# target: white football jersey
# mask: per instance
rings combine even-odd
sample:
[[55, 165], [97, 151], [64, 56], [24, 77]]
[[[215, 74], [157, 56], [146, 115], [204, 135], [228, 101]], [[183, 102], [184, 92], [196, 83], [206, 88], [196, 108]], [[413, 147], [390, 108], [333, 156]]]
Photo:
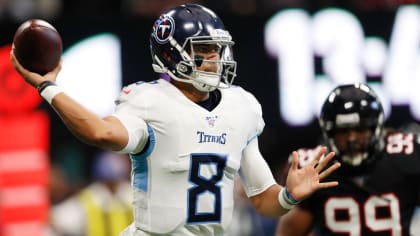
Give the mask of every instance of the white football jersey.
[[[264, 126], [261, 107], [254, 96], [237, 86], [221, 90], [221, 101], [211, 112], [191, 101], [174, 86], [165, 80], [160, 79], [152, 82], [138, 82], [125, 87], [118, 100], [116, 110], [114, 115], [119, 118], [128, 130], [137, 128], [143, 120], [147, 125], [150, 141], [141, 153], [131, 155], [132, 163], [132, 177], [135, 226], [143, 231], [154, 233], [181, 235], [221, 235], [227, 228], [232, 218], [234, 190], [234, 178], [241, 165], [242, 153], [247, 144], [260, 134]], [[263, 184], [269, 186], [252, 186], [256, 183], [243, 183], [248, 194], [258, 189], [266, 189], [275, 182], [271, 177]], [[251, 175], [261, 175], [257, 169], [254, 173], [245, 174], [249, 180]], [[261, 157], [258, 161], [265, 162]]]

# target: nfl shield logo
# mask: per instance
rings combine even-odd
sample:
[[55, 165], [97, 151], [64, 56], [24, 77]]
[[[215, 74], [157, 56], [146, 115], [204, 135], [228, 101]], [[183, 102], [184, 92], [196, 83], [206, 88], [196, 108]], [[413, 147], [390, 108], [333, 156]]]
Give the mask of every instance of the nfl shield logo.
[[207, 121], [209, 126], [212, 127], [214, 127], [215, 123], [216, 119], [217, 121], [218, 116], [216, 115], [212, 116], [208, 116], [206, 117], [206, 121]]

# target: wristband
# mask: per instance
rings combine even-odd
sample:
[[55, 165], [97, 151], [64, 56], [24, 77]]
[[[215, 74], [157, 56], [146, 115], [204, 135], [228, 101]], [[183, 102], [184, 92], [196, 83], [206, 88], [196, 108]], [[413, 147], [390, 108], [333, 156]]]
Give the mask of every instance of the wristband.
[[37, 86], [38, 93], [41, 94], [43, 90], [49, 86], [56, 86], [56, 84], [52, 81], [47, 80], [42, 82]]
[[[54, 83], [50, 82], [52, 83], [42, 88], [42, 90], [37, 90], [41, 92], [40, 93], [41, 97], [44, 98], [51, 106], [53, 98], [58, 94], [64, 91]], [[41, 84], [42, 86], [42, 83]]]
[[293, 197], [292, 199], [294, 200], [292, 200], [287, 197], [287, 195], [292, 196], [288, 192], [286, 188], [287, 187], [283, 187], [280, 191], [278, 195], [278, 200], [281, 206], [285, 209], [289, 210], [293, 208], [293, 207], [299, 203], [299, 201], [296, 201]]
[[301, 202], [297, 200], [288, 192], [286, 187], [284, 187], [284, 189], [283, 193], [286, 201], [291, 204], [294, 205], [296, 205], [300, 203]]

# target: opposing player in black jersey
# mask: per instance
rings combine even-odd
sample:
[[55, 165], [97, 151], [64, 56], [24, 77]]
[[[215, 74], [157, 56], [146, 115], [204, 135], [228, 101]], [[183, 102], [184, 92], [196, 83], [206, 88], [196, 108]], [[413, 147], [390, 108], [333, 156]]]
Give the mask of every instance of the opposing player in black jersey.
[[[334, 235], [344, 235], [348, 236], [371, 235], [395, 236], [410, 235], [409, 228], [414, 209], [419, 202], [420, 170], [420, 153], [419, 138], [412, 133], [384, 132], [384, 115], [382, 106], [377, 96], [372, 89], [365, 84], [350, 84], [336, 87], [329, 95], [323, 105], [319, 120], [325, 141], [330, 150], [335, 152], [342, 166], [331, 178], [338, 180], [341, 184], [337, 187], [319, 191], [294, 208], [287, 214], [281, 217], [276, 232], [277, 236], [298, 236], [312, 234], [325, 236]], [[312, 159], [316, 149], [300, 149], [300, 163], [302, 167]]]

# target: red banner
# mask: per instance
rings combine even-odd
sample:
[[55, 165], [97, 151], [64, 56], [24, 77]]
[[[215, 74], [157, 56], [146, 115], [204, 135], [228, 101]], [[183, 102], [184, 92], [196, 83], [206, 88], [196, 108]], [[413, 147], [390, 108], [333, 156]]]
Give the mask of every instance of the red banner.
[[10, 47], [0, 48], [0, 236], [19, 236], [23, 235], [40, 236], [46, 235], [48, 220], [49, 201], [48, 182], [49, 158], [49, 118], [46, 112], [36, 110], [41, 100], [35, 89], [27, 85], [14, 70], [9, 60]]

